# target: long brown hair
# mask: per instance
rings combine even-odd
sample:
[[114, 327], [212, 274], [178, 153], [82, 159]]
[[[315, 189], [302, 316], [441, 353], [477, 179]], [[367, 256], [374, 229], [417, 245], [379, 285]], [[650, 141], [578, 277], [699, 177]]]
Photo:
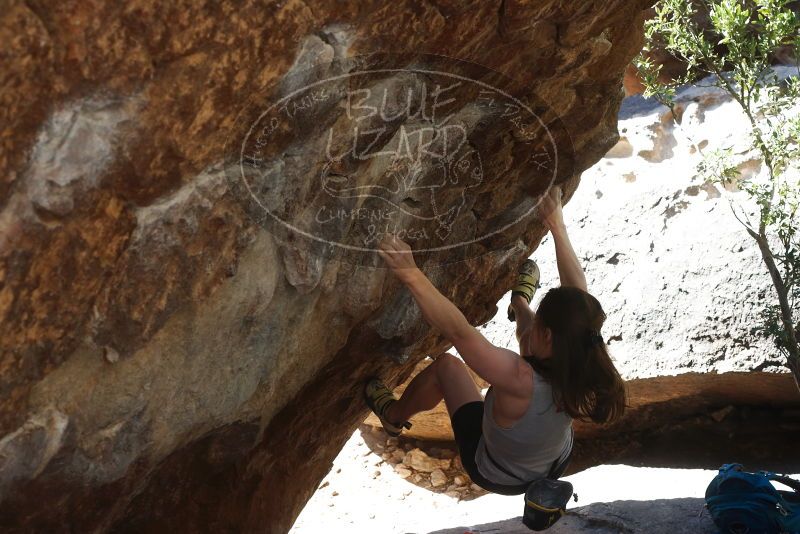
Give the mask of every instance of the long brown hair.
[[575, 287], [562, 286], [548, 291], [536, 311], [536, 320], [541, 323], [536, 326], [549, 328], [552, 333], [552, 357], [545, 359], [526, 357], [536, 371], [552, 386], [555, 403], [574, 418], [593, 421], [599, 423], [612, 422], [623, 415], [626, 405], [626, 395], [624, 383], [612, 361], [605, 343], [599, 334], [606, 315], [597, 299], [587, 292]]

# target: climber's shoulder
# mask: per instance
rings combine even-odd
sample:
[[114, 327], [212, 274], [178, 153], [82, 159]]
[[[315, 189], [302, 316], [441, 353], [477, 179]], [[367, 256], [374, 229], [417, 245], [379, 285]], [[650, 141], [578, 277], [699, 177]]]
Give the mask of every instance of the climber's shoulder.
[[499, 399], [503, 399], [509, 401], [521, 400], [526, 402], [532, 397], [534, 384], [532, 367], [523, 358], [519, 357], [516, 359], [513, 371], [507, 375], [502, 380], [492, 383], [494, 390], [497, 394]]

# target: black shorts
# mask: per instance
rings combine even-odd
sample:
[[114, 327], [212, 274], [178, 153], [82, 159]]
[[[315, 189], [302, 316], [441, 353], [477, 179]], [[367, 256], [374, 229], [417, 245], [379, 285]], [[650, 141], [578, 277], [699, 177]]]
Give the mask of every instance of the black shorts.
[[[475, 459], [478, 443], [482, 435], [482, 422], [484, 411], [484, 401], [474, 401], [465, 404], [458, 408], [451, 418], [451, 422], [460, 457], [465, 470], [475, 484], [488, 491], [503, 495], [520, 495], [526, 492], [529, 482], [518, 485], [504, 485], [491, 482], [479, 473]], [[562, 475], [569, 463], [573, 451], [570, 451], [569, 455], [561, 462], [554, 466], [547, 478], [557, 479]]]

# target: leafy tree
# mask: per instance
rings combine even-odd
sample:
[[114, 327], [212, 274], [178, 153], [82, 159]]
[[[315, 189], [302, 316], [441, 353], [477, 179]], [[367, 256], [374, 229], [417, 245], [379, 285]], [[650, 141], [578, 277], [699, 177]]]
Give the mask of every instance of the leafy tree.
[[[780, 78], [772, 67], [772, 61], [779, 47], [791, 46], [797, 59], [800, 48], [800, 17], [791, 9], [789, 0], [661, 0], [655, 7], [655, 16], [646, 22], [644, 50], [635, 61], [645, 87], [644, 96], [652, 96], [670, 108], [676, 118], [675, 103], [676, 88], [681, 85], [695, 83], [701, 78], [709, 78], [713, 85], [725, 91], [740, 107], [750, 124], [749, 138], [752, 150], [759, 154], [766, 171], [746, 178], [739, 173], [730, 148], [707, 153], [698, 168], [704, 178], [727, 184], [733, 183], [748, 194], [757, 206], [756, 214], [751, 217], [731, 203], [733, 214], [757, 244], [777, 296], [777, 301], [768, 302], [762, 314], [763, 323], [758, 329], [769, 335], [783, 354], [800, 390], [800, 210], [800, 181], [797, 166], [800, 155], [800, 115], [792, 110], [800, 101], [800, 66], [796, 61], [792, 76]], [[660, 74], [661, 66], [648, 59], [649, 51], [660, 48], [686, 65], [686, 73], [673, 80], [664, 80]]]

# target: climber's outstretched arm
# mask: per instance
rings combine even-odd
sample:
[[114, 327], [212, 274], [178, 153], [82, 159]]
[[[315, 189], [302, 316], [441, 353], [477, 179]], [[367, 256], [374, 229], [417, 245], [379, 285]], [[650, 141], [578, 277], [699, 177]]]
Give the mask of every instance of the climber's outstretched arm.
[[553, 187], [542, 200], [539, 208], [543, 223], [549, 228], [554, 241], [560, 281], [562, 286], [573, 286], [587, 291], [587, 285], [585, 275], [575, 252], [569, 239], [564, 221], [562, 212], [561, 187]]
[[386, 262], [392, 270], [409, 289], [419, 306], [426, 321], [441, 332], [456, 348], [468, 366], [487, 382], [511, 393], [522, 390], [530, 380], [525, 381], [520, 374], [520, 367], [524, 362], [516, 353], [510, 350], [494, 346], [468, 322], [463, 314], [452, 302], [439, 292], [422, 271], [416, 267], [410, 247], [406, 243], [391, 235], [381, 243], [378, 253]]

